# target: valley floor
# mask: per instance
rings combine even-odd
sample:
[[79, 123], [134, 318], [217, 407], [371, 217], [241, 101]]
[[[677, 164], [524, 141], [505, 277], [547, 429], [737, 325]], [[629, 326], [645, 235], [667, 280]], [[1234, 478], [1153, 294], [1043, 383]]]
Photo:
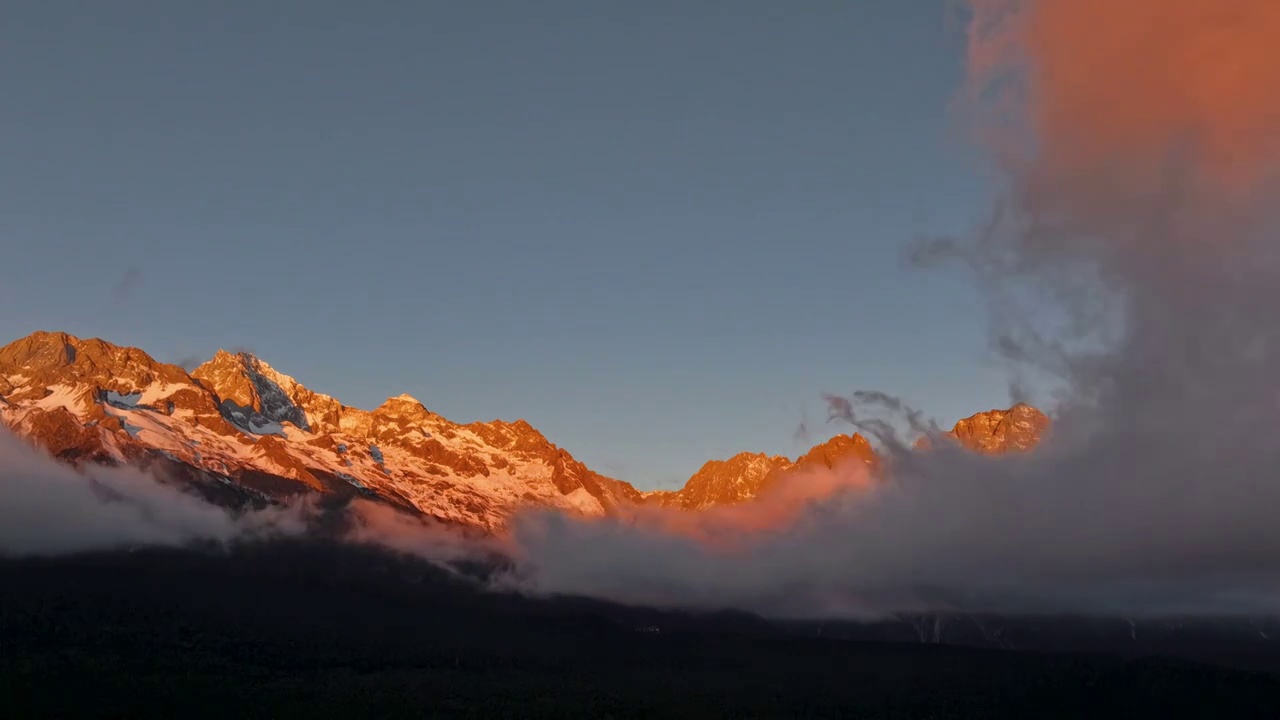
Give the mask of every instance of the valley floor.
[[0, 563], [0, 715], [7, 717], [614, 717], [865, 717], [869, 718], [1276, 717], [1280, 704], [1280, 675], [1156, 658], [1126, 659], [1101, 655], [1035, 653], [791, 636], [769, 631], [748, 617], [728, 614], [699, 617], [671, 615], [660, 633], [628, 625], [633, 615], [588, 602], [542, 601], [480, 592], [432, 568], [367, 549], [296, 545], [220, 554], [150, 551]]

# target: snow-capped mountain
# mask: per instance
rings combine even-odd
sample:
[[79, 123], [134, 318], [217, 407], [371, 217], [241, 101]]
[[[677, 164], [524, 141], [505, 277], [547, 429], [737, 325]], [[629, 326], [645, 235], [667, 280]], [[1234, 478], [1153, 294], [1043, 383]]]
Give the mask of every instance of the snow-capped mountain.
[[[492, 530], [502, 527], [522, 506], [546, 507], [590, 515], [608, 514], [627, 504], [650, 504], [689, 510], [750, 501], [795, 471], [834, 467], [854, 461], [876, 466], [880, 461], [868, 440], [859, 434], [834, 436], [796, 459], [748, 453], [706, 463], [679, 491], [639, 492], [630, 484], [595, 473], [522, 420], [458, 424], [437, 415], [406, 394], [389, 399], [371, 412], [347, 406], [334, 398], [311, 390], [251, 354], [220, 352], [190, 373], [178, 366], [159, 362], [141, 350], [59, 333], [39, 332], [0, 348], [0, 421], [68, 463], [130, 464], [163, 469], [165, 475], [188, 483], [211, 500], [235, 504], [272, 502], [311, 491], [340, 497], [361, 495], [451, 522]], [[1006, 411], [993, 410], [959, 421], [948, 435], [966, 447], [986, 454], [1033, 448], [1048, 425], [1048, 418], [1030, 406], [1018, 405]]]
[[601, 515], [623, 503], [639, 501], [642, 495], [627, 483], [597, 475], [522, 420], [457, 424], [435, 414], [407, 394], [390, 399], [371, 412], [346, 406], [332, 397], [313, 392], [252, 355], [221, 352], [192, 372], [154, 360], [144, 351], [42, 331], [0, 349], [0, 416], [8, 426], [68, 462], [159, 464], [181, 471], [187, 480], [255, 500], [281, 499], [304, 492], [369, 496], [446, 520], [491, 529], [501, 526], [519, 506], [533, 505]]

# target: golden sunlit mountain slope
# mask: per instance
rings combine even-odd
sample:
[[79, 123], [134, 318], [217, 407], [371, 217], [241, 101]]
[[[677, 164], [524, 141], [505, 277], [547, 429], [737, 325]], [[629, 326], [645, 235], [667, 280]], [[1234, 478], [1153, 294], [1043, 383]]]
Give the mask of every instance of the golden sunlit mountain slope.
[[[336, 399], [309, 389], [251, 354], [220, 352], [192, 372], [155, 360], [144, 351], [58, 333], [39, 332], [0, 348], [0, 418], [12, 429], [68, 463], [160, 465], [170, 473], [245, 501], [280, 501], [306, 492], [369, 497], [455, 523], [497, 530], [522, 507], [543, 507], [590, 515], [606, 515], [627, 504], [649, 504], [692, 511], [749, 501], [798, 472], [835, 469], [850, 461], [876, 467], [881, 463], [870, 442], [859, 434], [834, 436], [797, 459], [748, 453], [706, 463], [680, 490], [642, 493], [627, 483], [597, 474], [523, 420], [457, 423], [435, 414], [407, 394], [392, 398], [370, 411], [347, 406]], [[1027, 405], [979, 414], [958, 422], [949, 435], [976, 452], [993, 453], [1030, 449], [1047, 427], [1047, 417]]]

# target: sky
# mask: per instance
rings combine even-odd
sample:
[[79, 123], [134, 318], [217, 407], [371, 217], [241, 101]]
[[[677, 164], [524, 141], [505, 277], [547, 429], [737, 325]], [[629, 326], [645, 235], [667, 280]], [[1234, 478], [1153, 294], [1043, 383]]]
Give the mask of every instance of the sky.
[[243, 347], [313, 389], [366, 409], [405, 391], [454, 421], [524, 418], [594, 469], [646, 488], [677, 487], [706, 460], [749, 450], [794, 456], [844, 428], [827, 424], [822, 394], [873, 388], [901, 395], [944, 423], [1009, 403], [1005, 375], [987, 350], [985, 313], [959, 271], [906, 269], [900, 254], [921, 235], [964, 231], [979, 221], [988, 201], [982, 169], [960, 131], [953, 105], [964, 76], [964, 36], [943, 2], [849, 1], [458, 2], [285, 0], [269, 3], [11, 2], [0, 35], [0, 343], [45, 328], [142, 347], [163, 362], [184, 362]]

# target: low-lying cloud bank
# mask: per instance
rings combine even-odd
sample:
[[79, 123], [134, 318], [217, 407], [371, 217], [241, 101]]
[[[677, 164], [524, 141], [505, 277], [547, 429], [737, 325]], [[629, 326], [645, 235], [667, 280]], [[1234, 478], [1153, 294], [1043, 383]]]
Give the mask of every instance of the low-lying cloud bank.
[[[589, 521], [542, 513], [521, 518], [513, 532], [526, 588], [536, 591], [587, 595], [634, 603], [705, 608], [736, 607], [779, 616], [875, 617], [905, 612], [1114, 613], [1129, 615], [1196, 613], [1271, 613], [1280, 606], [1280, 532], [1275, 523], [1280, 487], [1248, 491], [1239, 483], [1201, 482], [1194, 472], [1156, 475], [1158, 490], [1131, 481], [1167, 469], [1159, 456], [1140, 467], [1051, 447], [1025, 457], [990, 458], [952, 449], [897, 458], [892, 477], [868, 486], [856, 481], [830, 497], [797, 506], [788, 522], [770, 527], [697, 518], [684, 521], [719, 529], [714, 544], [695, 533], [673, 531], [670, 520], [635, 521], [615, 518]], [[848, 467], [831, 473], [858, 475], [866, 471]], [[760, 515], [770, 515], [767, 498], [758, 502]], [[734, 510], [751, 518], [750, 504]]]
[[233, 543], [313, 536], [381, 546], [392, 551], [412, 554], [441, 566], [468, 560], [492, 563], [504, 549], [491, 539], [466, 536], [441, 524], [362, 499], [354, 500], [339, 510], [323, 507], [316, 496], [304, 496], [282, 506], [236, 511], [211, 504], [177, 482], [166, 482], [162, 474], [131, 467], [88, 466], [80, 470], [59, 461], [0, 427], [0, 558], [53, 556], [95, 551], [130, 550], [143, 547], [227, 546]]
[[[973, 271], [990, 304], [993, 348], [1010, 363], [1017, 394], [1031, 374], [1056, 378], [1059, 392], [1052, 435], [1028, 456], [982, 457], [949, 448], [913, 453], [883, 414], [929, 433], [924, 416], [877, 392], [859, 394], [835, 404], [836, 416], [877, 437], [886, 455], [882, 477], [871, 478], [860, 464], [791, 479], [774, 498], [700, 514], [642, 508], [602, 520], [532, 512], [516, 518], [509, 537], [481, 544], [384, 509], [359, 506], [349, 537], [446, 562], [501, 551], [515, 562], [499, 587], [671, 606], [735, 607], [779, 615], [869, 617], [909, 611], [1078, 612], [1141, 614], [1205, 612], [1275, 613], [1280, 604], [1280, 237], [1276, 198], [1280, 169], [1280, 64], [1273, 62], [1272, 40], [1280, 35], [1280, 5], [1269, 0], [973, 0], [971, 9], [968, 107], [1003, 181], [989, 220], [970, 236], [927, 242], [912, 255], [917, 262], [954, 260]], [[171, 544], [297, 531], [288, 513], [233, 517], [128, 470], [93, 471], [89, 480], [0, 438], [0, 552], [49, 553], [140, 543]]]
[[224, 543], [237, 539], [301, 533], [305, 526], [301, 506], [234, 515], [176, 487], [158, 482], [154, 476], [133, 467], [90, 467], [83, 473], [59, 462], [5, 430], [0, 430], [0, 556], [29, 556], [54, 555], [95, 550], [129, 549], [140, 546], [179, 546], [201, 541]]

